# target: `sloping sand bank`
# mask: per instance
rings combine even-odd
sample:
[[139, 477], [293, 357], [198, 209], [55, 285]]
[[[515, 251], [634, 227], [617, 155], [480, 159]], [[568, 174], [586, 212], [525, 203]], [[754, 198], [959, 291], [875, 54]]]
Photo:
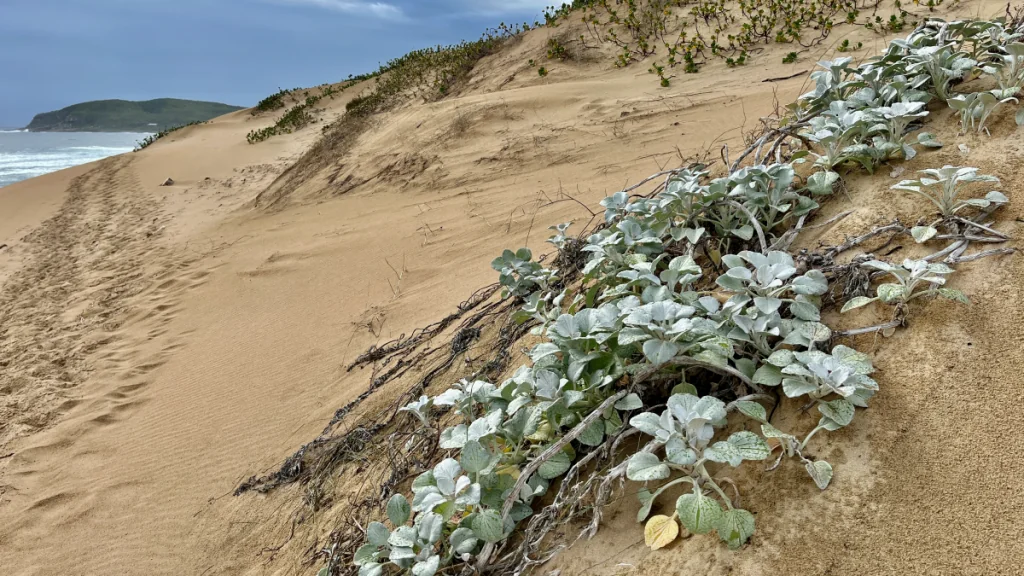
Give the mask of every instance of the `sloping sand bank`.
[[[337, 508], [292, 524], [300, 491], [288, 487], [266, 496], [231, 496], [242, 479], [273, 469], [298, 446], [317, 435], [335, 410], [367, 388], [366, 374], [344, 370], [361, 351], [445, 316], [474, 290], [495, 280], [488, 263], [500, 250], [527, 245], [541, 254], [548, 226], [573, 219], [585, 224], [601, 197], [726, 142], [735, 149], [759, 118], [802, 92], [807, 76], [768, 81], [811, 69], [816, 54], [782, 66], [782, 50], [768, 50], [742, 69], [716, 64], [663, 90], [642, 67], [612, 70], [606, 60], [559, 64], [543, 79], [526, 61], [543, 58], [548, 30], [538, 30], [479, 65], [462, 95], [431, 104], [415, 103], [380, 117], [349, 153], [269, 208], [256, 201], [318, 136], [316, 126], [249, 147], [244, 134], [270, 121], [243, 111], [177, 133], [149, 149], [0, 189], [0, 307], [0, 573], [7, 574], [315, 574], [307, 559], [345, 514]], [[834, 435], [818, 449], [839, 466], [833, 487], [819, 493], [796, 468], [781, 468], [747, 496], [758, 516], [759, 532], [748, 548], [730, 552], [710, 538], [691, 538], [653, 554], [644, 547], [632, 496], [622, 499], [597, 537], [555, 560], [563, 574], [1017, 574], [1024, 565], [1024, 494], [1015, 478], [1024, 465], [1022, 401], [1024, 260], [1018, 255], [967, 264], [955, 284], [973, 299], [971, 307], [932, 302], [892, 339], [863, 339], [857, 347], [875, 351], [883, 391], [853, 429]], [[959, 137], [947, 112], [935, 119], [941, 141], [966, 143], [969, 153], [951, 145], [906, 164], [906, 171], [945, 164], [968, 164], [1000, 177], [1010, 201], [995, 226], [1019, 238], [1024, 232], [1024, 149], [1010, 113], [992, 118], [992, 137]], [[854, 209], [853, 215], [800, 240], [808, 247], [833, 242], [899, 215], [909, 222], [923, 215], [921, 205], [887, 190], [899, 178], [881, 173], [852, 180], [850, 198], [836, 197], [821, 218]], [[961, 13], [998, 14], [999, 2], [964, 2]], [[876, 52], [886, 39], [862, 34], [862, 56]], [[337, 117], [357, 88], [328, 104], [327, 118]], [[842, 318], [848, 326], [866, 325], [873, 317]]]

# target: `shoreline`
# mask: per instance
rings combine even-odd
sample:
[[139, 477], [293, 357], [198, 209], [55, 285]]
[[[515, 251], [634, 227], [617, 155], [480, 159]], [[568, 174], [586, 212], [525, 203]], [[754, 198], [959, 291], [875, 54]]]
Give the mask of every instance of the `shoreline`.
[[139, 142], [152, 135], [147, 133], [123, 132], [105, 132], [101, 133], [83, 132], [70, 133], [66, 132], [56, 133], [20, 132], [0, 132], [0, 189], [17, 183], [65, 169], [133, 151], [139, 146]]

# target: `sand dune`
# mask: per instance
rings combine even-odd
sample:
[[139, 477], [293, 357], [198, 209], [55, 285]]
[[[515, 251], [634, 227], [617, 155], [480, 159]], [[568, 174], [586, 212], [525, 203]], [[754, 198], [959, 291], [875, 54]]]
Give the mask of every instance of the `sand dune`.
[[[538, 30], [478, 66], [461, 95], [431, 103], [414, 102], [378, 118], [351, 149], [295, 187], [284, 173], [319, 137], [318, 125], [250, 147], [244, 134], [271, 121], [242, 111], [176, 133], [145, 150], [0, 189], [0, 310], [0, 572], [7, 574], [315, 574], [308, 560], [344, 511], [334, 510], [293, 525], [297, 489], [285, 488], [266, 496], [231, 496], [242, 479], [273, 469], [298, 446], [317, 435], [335, 410], [367, 388], [366, 374], [344, 370], [360, 351], [443, 317], [477, 288], [495, 281], [488, 262], [503, 249], [526, 245], [543, 253], [548, 226], [573, 219], [584, 225], [602, 197], [661, 169], [699, 156], [711, 162], [724, 142], [736, 149], [760, 117], [802, 92], [807, 76], [772, 81], [812, 67], [781, 65], [781, 49], [767, 51], [741, 70], [715, 64], [662, 90], [643, 68], [612, 69], [605, 60], [555, 64], [544, 79], [526, 62], [543, 56], [548, 30]], [[884, 392], [856, 430], [837, 434], [832, 458], [844, 467], [833, 488], [821, 494], [790, 469], [751, 495], [762, 517], [756, 542], [741, 552], [728, 551], [711, 540], [692, 539], [653, 555], [643, 546], [632, 499], [622, 500], [595, 541], [575, 548], [555, 563], [564, 576], [591, 574], [1010, 574], [1019, 572], [1022, 495], [1012, 473], [1024, 463], [1020, 401], [1023, 260], [1017, 257], [975, 263], [961, 280], [974, 306], [933, 305], [896, 339], [859, 343], [876, 351]], [[910, 163], [906, 169], [968, 161], [1002, 178], [1011, 202], [997, 225], [1019, 237], [1024, 177], [1016, 172], [1024, 154], [1010, 118], [999, 118], [991, 140], [972, 141], [967, 159], [951, 147]], [[894, 178], [883, 173], [857, 181], [857, 201], [837, 197], [822, 217], [853, 209], [856, 214], [803, 240], [808, 247], [858, 232], [880, 219], [914, 215], [914, 204], [887, 193]], [[340, 116], [357, 87], [326, 103], [325, 122]], [[999, 3], [965, 2], [962, 12], [999, 12]], [[863, 55], [876, 52], [886, 39], [862, 33]], [[956, 138], [952, 121], [945, 118], [941, 137]]]

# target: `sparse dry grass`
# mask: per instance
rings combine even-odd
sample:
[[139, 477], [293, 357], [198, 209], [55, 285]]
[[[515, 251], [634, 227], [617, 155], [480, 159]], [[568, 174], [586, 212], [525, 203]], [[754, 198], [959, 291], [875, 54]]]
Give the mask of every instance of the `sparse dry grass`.
[[448, 138], [456, 138], [465, 135], [473, 126], [473, 120], [470, 113], [464, 113], [461, 109], [457, 109], [449, 127], [448, 134]]

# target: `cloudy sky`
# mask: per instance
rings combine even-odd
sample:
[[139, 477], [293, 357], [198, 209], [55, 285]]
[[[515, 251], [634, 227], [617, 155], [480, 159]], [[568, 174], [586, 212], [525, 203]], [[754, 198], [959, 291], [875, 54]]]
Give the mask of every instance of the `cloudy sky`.
[[320, 84], [375, 69], [379, 63], [417, 48], [477, 38], [485, 28], [503, 22], [536, 21], [548, 0], [0, 0], [0, 127], [26, 126], [34, 114], [89, 100], [116, 98], [135, 100], [171, 97], [217, 101], [248, 106], [278, 89]]

